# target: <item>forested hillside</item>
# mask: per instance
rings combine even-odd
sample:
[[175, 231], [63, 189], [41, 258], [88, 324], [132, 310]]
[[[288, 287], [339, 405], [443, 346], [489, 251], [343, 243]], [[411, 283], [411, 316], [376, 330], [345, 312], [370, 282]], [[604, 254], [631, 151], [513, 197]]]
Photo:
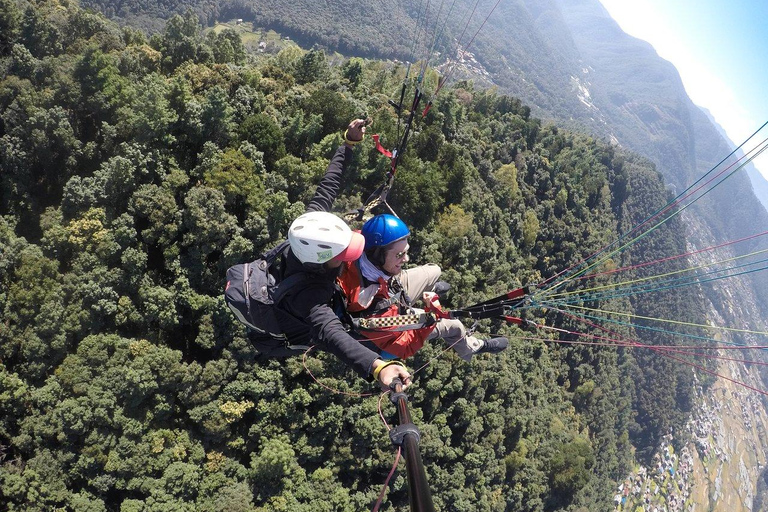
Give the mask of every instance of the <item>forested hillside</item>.
[[[537, 117], [554, 121], [560, 126], [609, 140], [652, 161], [668, 183], [682, 191], [734, 149], [703, 112], [689, 99], [675, 66], [660, 57], [649, 43], [626, 35], [597, 0], [462, 0], [446, 3], [387, 0], [382, 2], [345, 4], [307, 0], [219, 0], [168, 1], [151, 5], [130, 0], [83, 0], [81, 5], [97, 9], [121, 21], [153, 32], [163, 27], [163, 20], [191, 9], [208, 25], [240, 17], [260, 28], [270, 28], [299, 42], [305, 48], [317, 46], [353, 56], [419, 61], [424, 59], [451, 69], [452, 78], [473, 77], [525, 102]], [[747, 172], [740, 172], [688, 211], [697, 227], [690, 230], [708, 234], [693, 243], [701, 247], [768, 230], [768, 213], [755, 196]], [[747, 301], [758, 308], [744, 317], [764, 316], [768, 308], [768, 273], [751, 274]], [[454, 67], [447, 61], [456, 62], [459, 50], [468, 48], [470, 61]], [[742, 324], [746, 318], [730, 319], [733, 325]], [[740, 221], [745, 216], [754, 220], [750, 225]], [[713, 303], [721, 303], [724, 298], [713, 296]]]
[[[289, 47], [274, 55], [249, 56], [233, 32], [204, 33], [195, 16], [172, 17], [164, 32], [150, 38], [65, 2], [24, 3], [0, 0], [0, 437], [0, 504], [11, 511], [272, 511], [365, 510], [371, 507], [394, 459], [375, 399], [334, 395], [312, 379], [300, 360], [261, 362], [221, 298], [225, 269], [283, 241], [288, 224], [302, 211], [350, 119], [367, 112], [386, 146], [396, 141], [398, 120], [387, 101], [401, 85], [406, 70], [391, 61], [348, 59], [334, 66], [322, 51]], [[566, 330], [591, 331], [553, 310], [533, 309], [530, 316], [565, 331], [525, 332], [502, 324], [484, 323], [479, 331], [511, 336], [511, 348], [498, 356], [478, 356], [469, 365], [448, 352], [416, 375], [412, 411], [423, 434], [421, 448], [437, 508], [447, 511], [608, 510], [616, 481], [627, 475], [635, 451], [645, 457], [691, 407], [691, 368], [637, 349], [563, 344], [576, 338]], [[411, 261], [439, 263], [453, 287], [448, 303], [463, 306], [554, 275], [604, 246], [668, 203], [663, 181], [648, 161], [537, 120], [519, 100], [459, 82], [443, 92], [415, 132], [400, 165], [389, 203], [413, 229]], [[380, 183], [389, 165], [368, 141], [358, 147], [337, 212], [352, 209]], [[649, 302], [610, 298], [612, 309], [651, 315], [663, 305], [668, 316], [702, 321], [691, 291], [662, 291]], [[331, 357], [312, 353], [306, 364], [323, 385], [352, 392], [376, 391]], [[643, 255], [654, 260], [683, 252], [686, 237], [674, 218], [640, 244]], [[408, 502], [405, 475], [399, 471], [382, 510], [402, 510]], [[409, 364], [416, 369], [441, 352], [439, 343], [423, 349]], [[647, 336], [620, 325], [613, 330], [632, 337]], [[428, 71], [424, 83], [434, 90], [438, 76]], [[685, 264], [677, 259], [664, 265], [670, 271]]]

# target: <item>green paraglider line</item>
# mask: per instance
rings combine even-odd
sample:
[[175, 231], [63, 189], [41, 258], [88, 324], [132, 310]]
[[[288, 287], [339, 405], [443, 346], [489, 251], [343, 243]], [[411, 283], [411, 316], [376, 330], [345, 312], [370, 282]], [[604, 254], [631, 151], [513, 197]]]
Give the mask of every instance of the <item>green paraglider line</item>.
[[628, 313], [590, 308], [572, 304], [566, 306], [572, 309], [576, 309], [590, 311], [598, 313], [608, 314], [654, 321], [664, 323], [668, 323], [704, 329], [711, 329], [757, 335], [768, 336], [768, 331], [761, 331], [733, 328], [688, 322], [666, 319], [658, 317], [649, 317]]
[[[715, 278], [701, 279], [704, 277], [768, 262], [768, 258], [746, 263], [725, 268], [712, 270], [692, 276], [685, 276], [666, 279], [661, 279], [675, 274], [699, 269], [704, 267], [696, 267], [645, 278], [587, 289], [561, 293], [547, 298], [546, 300], [567, 303], [573, 302], [573, 298], [578, 298], [577, 302], [590, 301], [612, 296], [611, 292], [643, 292], [649, 289], [659, 289], [654, 287], [662, 286], [682, 287], [740, 275], [741, 273], [726, 274]], [[758, 271], [768, 268], [767, 266], [753, 270]], [[726, 261], [732, 261], [734, 258]]]
[[[728, 381], [763, 395], [768, 396], [768, 391], [762, 390], [748, 384], [720, 374], [702, 366], [672, 355], [665, 353], [665, 351], [657, 348], [650, 348], [663, 356], [695, 368], [705, 373]], [[619, 340], [624, 339], [621, 335], [604, 327], [585, 319], [562, 310], [555, 310], [562, 314], [573, 319], [581, 322], [589, 326], [606, 332], [612, 335], [617, 336]], [[581, 336], [585, 334], [552, 327], [548, 329]], [[625, 342], [630, 344], [633, 342]], [[546, 326], [540, 326], [546, 328]]]
[[701, 249], [659, 259], [605, 271], [592, 274], [583, 275], [573, 280], [582, 280], [593, 279], [602, 276], [616, 274], [622, 272], [652, 266], [661, 263], [699, 254], [757, 238], [768, 235], [768, 230], [760, 233]]
[[[733, 346], [741, 347], [746, 349], [758, 347], [751, 347], [747, 345], [734, 342], [728, 342], [708, 337], [653, 327], [640, 325], [635, 323], [627, 322], [609, 318], [591, 315], [584, 313], [574, 313], [581, 317], [597, 321], [601, 321], [623, 326], [664, 334], [715, 343], [720, 343]], [[558, 307], [569, 307], [566, 305], [552, 303], [550, 307], [555, 310], [559, 311]], [[705, 348], [712, 349], [725, 347], [694, 347], [697, 348]]]
[[622, 252], [645, 237], [673, 218], [679, 215], [715, 188], [726, 180], [731, 177], [753, 159], [764, 151], [768, 146], [765, 146], [751, 158], [739, 166], [719, 182], [691, 201], [657, 223], [650, 228], [633, 239], [604, 256], [599, 260], [578, 272], [574, 275], [555, 284], [541, 293], [542, 298], [552, 294], [556, 289], [561, 287], [571, 280], [594, 268], [614, 255]]
[[[616, 283], [612, 283], [595, 287], [563, 292], [551, 295], [547, 298], [556, 300], [559, 298], [566, 297], [578, 294], [621, 287], [653, 280], [702, 269], [716, 265], [736, 261], [768, 252], [768, 249], [763, 249], [747, 254], [733, 257], [721, 260], [676, 270], [660, 274], [622, 281]], [[768, 258], [755, 261], [737, 266], [711, 271], [702, 275], [729, 270], [768, 261]]]
[[[733, 155], [758, 133], [768, 125], [767, 121], [729, 154], [680, 194], [671, 202], [618, 238], [578, 263], [554, 275], [538, 285], [542, 289], [551, 281], [556, 281], [550, 287], [542, 291], [543, 294], [563, 286], [567, 282], [583, 274], [617, 253], [621, 252], [675, 216], [700, 199], [762, 153], [766, 148], [765, 144], [768, 139], [762, 141], [745, 155], [697, 188], [692, 190], [696, 185]], [[748, 155], [754, 152], [759, 147], [758, 151], [725, 177], [682, 208], [671, 214], [629, 242], [609, 253], [597, 262], [593, 263], [572, 275], [570, 274], [605, 252], [611, 247], [619, 243], [625, 238], [676, 206], [680, 205], [683, 200], [691, 196], [715, 180]]]
[[[556, 301], [563, 304], [580, 303], [587, 301], [601, 301], [618, 298], [634, 296], [662, 291], [684, 288], [688, 286], [717, 281], [724, 279], [746, 275], [768, 269], [768, 266], [755, 269], [744, 271], [722, 276], [705, 279], [694, 278], [686, 281], [687, 278], [681, 278], [657, 283], [657, 287], [647, 288], [649, 287], [631, 287], [627, 290], [618, 290], [614, 293], [590, 294], [570, 300], [562, 300]], [[735, 267], [726, 270], [730, 270], [751, 265], [748, 264]]]

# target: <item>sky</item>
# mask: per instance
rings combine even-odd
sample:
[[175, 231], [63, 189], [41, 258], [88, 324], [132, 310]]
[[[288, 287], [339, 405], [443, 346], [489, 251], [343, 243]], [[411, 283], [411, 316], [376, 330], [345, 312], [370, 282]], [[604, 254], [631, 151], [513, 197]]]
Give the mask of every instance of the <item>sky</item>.
[[[669, 61], [678, 69], [687, 92], [694, 103], [707, 109], [736, 145], [740, 144], [768, 120], [768, 0], [599, 0], [626, 33], [650, 43], [661, 57]], [[768, 154], [764, 154], [753, 162], [760, 172], [768, 179]], [[768, 137], [768, 126], [749, 142], [758, 142]], [[753, 147], [746, 145], [747, 151]]]

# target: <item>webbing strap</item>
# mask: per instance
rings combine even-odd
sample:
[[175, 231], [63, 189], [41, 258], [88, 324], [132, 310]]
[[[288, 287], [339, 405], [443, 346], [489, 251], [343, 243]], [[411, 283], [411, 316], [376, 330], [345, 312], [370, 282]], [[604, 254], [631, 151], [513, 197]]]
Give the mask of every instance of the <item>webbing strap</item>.
[[392, 316], [363, 318], [355, 319], [355, 322], [358, 327], [369, 330], [386, 329], [395, 331], [417, 329], [433, 323], [437, 320], [436, 315], [429, 313], [421, 313], [419, 314], [398, 315]]
[[532, 294], [536, 291], [536, 287], [532, 285], [528, 285], [511, 291], [504, 294], [468, 307], [464, 308], [466, 310], [470, 310], [484, 306], [499, 304], [503, 303], [507, 305], [512, 305], [509, 301], [519, 298], [521, 303], [527, 299]]
[[306, 273], [300, 272], [283, 279], [277, 286], [274, 292], [273, 298], [274, 304], [278, 304], [288, 292], [295, 288], [299, 284], [312, 278]]

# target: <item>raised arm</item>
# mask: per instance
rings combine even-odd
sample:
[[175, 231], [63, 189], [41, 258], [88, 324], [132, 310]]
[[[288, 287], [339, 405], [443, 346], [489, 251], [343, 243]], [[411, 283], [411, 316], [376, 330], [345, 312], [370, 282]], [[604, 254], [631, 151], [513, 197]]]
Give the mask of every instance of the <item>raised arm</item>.
[[357, 119], [349, 124], [345, 133], [345, 143], [338, 148], [331, 159], [325, 174], [318, 186], [314, 196], [305, 211], [330, 211], [334, 202], [342, 188], [343, 178], [352, 159], [354, 144], [362, 140], [365, 132], [365, 120]]

